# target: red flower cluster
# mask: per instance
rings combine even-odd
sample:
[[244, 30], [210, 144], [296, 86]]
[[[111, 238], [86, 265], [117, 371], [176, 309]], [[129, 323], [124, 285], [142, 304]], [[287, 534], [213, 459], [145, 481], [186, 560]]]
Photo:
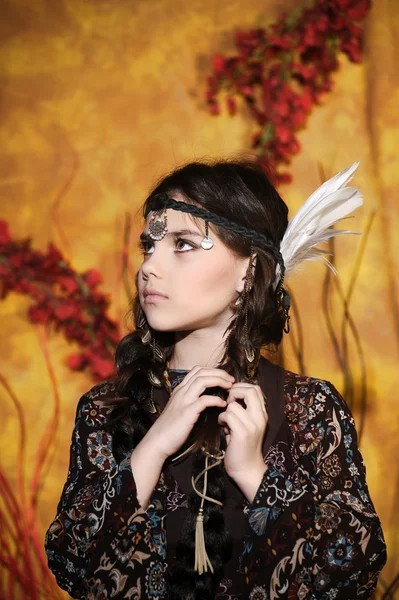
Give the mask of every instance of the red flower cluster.
[[289, 182], [293, 179], [288, 172], [277, 172], [277, 167], [283, 163], [288, 164], [292, 156], [300, 150], [300, 145], [294, 133], [304, 125], [313, 105], [318, 104], [321, 96], [334, 86], [330, 75], [340, 66], [337, 57], [339, 52], [344, 52], [352, 62], [361, 62], [363, 29], [358, 23], [367, 16], [371, 6], [371, 0], [317, 0], [313, 6], [298, 10], [289, 15], [283, 13], [278, 23], [272, 25], [268, 31], [262, 28], [236, 32], [237, 56], [227, 57], [217, 53], [212, 59], [213, 73], [207, 79], [208, 86], [206, 97], [211, 114], [220, 114], [220, 105], [216, 97], [223, 90], [226, 94], [226, 105], [231, 116], [237, 112], [237, 97], [241, 97], [249, 109], [260, 129], [253, 134], [252, 147], [258, 150], [258, 162], [265, 168], [276, 183]]
[[82, 350], [68, 357], [67, 363], [72, 370], [79, 370], [88, 367], [95, 380], [104, 380], [114, 375], [114, 352], [119, 339], [117, 324], [107, 317], [106, 311], [110, 303], [109, 295], [99, 292], [96, 288], [102, 281], [102, 276], [98, 271], [91, 269], [81, 274], [76, 273], [53, 244], [49, 243], [47, 253], [31, 250], [31, 240], [16, 241], [12, 240], [7, 222], [0, 220], [0, 299], [5, 298], [10, 291], [29, 295], [36, 302], [29, 308], [28, 315], [31, 322], [52, 325], [55, 331], [62, 330], [67, 340], [78, 342]]

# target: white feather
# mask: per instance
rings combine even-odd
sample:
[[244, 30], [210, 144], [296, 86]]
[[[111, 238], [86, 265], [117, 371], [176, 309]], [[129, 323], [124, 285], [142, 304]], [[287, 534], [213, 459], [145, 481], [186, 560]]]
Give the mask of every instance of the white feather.
[[[295, 216], [290, 220], [284, 236], [281, 242], [280, 247], [287, 273], [293, 270], [300, 263], [305, 260], [323, 260], [331, 270], [336, 273], [335, 268], [325, 256], [330, 253], [323, 249], [313, 247], [327, 240], [333, 236], [350, 233], [359, 234], [348, 230], [334, 230], [333, 225], [344, 219], [357, 208], [363, 204], [363, 200], [360, 190], [352, 186], [344, 187], [352, 179], [353, 175], [359, 164], [357, 161], [328, 180], [315, 190], [300, 208]], [[279, 278], [280, 266], [277, 266], [277, 281]]]

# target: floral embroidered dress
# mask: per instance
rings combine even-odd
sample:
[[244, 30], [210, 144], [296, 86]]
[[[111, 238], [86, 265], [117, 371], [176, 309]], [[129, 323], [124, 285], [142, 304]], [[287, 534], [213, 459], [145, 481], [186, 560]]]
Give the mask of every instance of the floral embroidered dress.
[[[354, 420], [346, 403], [330, 382], [299, 375], [275, 366], [261, 357], [259, 384], [265, 394], [269, 421], [263, 448], [266, 470], [253, 500], [249, 502], [236, 486], [229, 484], [224, 511], [226, 525], [233, 535], [234, 549], [215, 598], [226, 600], [268, 600], [283, 599], [320, 600], [369, 598], [376, 586], [378, 576], [387, 559], [385, 542], [381, 525], [368, 491], [365, 466], [358, 447]], [[179, 534], [178, 513], [186, 508], [189, 462], [164, 468], [145, 511], [138, 502], [134, 478], [130, 465], [130, 452], [119, 465], [112, 454], [112, 437], [102, 430], [112, 409], [102, 405], [102, 399], [116, 394], [114, 382], [110, 381], [96, 385], [79, 399], [72, 437], [68, 475], [53, 521], [46, 532], [45, 545], [49, 567], [54, 573], [57, 583], [75, 599], [100, 599], [159, 600], [167, 598], [166, 575]], [[166, 398], [159, 395], [153, 398], [161, 405]], [[178, 371], [169, 375], [180, 377]], [[157, 388], [157, 394], [167, 393]]]
[[[247, 538], [252, 536], [252, 530], [243, 511], [247, 499], [235, 482], [226, 475], [226, 490], [223, 510], [225, 525], [232, 535], [232, 554], [230, 558], [224, 565], [224, 575], [220, 582], [218, 591], [214, 597], [218, 600], [246, 600], [248, 591], [246, 580], [246, 573], [242, 564], [242, 556], [245, 551]], [[177, 463], [170, 463], [165, 473], [165, 477], [170, 477], [171, 486], [175, 486], [166, 496], [167, 517], [165, 523], [167, 542], [167, 555], [166, 559], [168, 566], [176, 561], [175, 553], [177, 540], [181, 537], [183, 527], [188, 511], [188, 497], [192, 491], [192, 485], [191, 478], [193, 466], [193, 456], [188, 456]], [[269, 363], [263, 363], [260, 372], [260, 385], [266, 397], [266, 406], [269, 418], [268, 428], [263, 445], [263, 456], [275, 438], [279, 427], [284, 420], [284, 370]], [[168, 371], [172, 388], [182, 381], [188, 371], [173, 369]], [[168, 395], [158, 388], [154, 395], [154, 400], [162, 410], [168, 399]]]

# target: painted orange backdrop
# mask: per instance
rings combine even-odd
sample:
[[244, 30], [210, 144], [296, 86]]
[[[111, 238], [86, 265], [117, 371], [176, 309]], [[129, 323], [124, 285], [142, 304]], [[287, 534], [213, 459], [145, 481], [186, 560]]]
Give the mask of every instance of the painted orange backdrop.
[[[246, 114], [210, 116], [204, 102], [205, 83], [213, 53], [234, 50], [233, 30], [271, 24], [284, 11], [299, 5], [298, 0], [257, 0], [237, 1], [129, 0], [102, 1], [60, 0], [56, 2], [11, 0], [2, 2], [0, 24], [0, 65], [1, 105], [0, 218], [7, 220], [16, 239], [31, 235], [34, 247], [44, 250], [52, 240], [79, 270], [97, 268], [104, 274], [103, 290], [113, 294], [112, 318], [124, 317], [128, 301], [117, 275], [126, 212], [134, 215], [156, 177], [183, 161], [206, 156], [225, 156], [249, 148], [253, 125]], [[350, 222], [351, 229], [363, 232], [376, 210], [350, 306], [361, 340], [368, 372], [368, 398], [365, 425], [361, 441], [372, 499], [381, 518], [388, 547], [388, 562], [381, 579], [388, 585], [399, 569], [398, 479], [398, 371], [399, 311], [397, 289], [399, 210], [398, 206], [399, 92], [399, 6], [395, 0], [377, 0], [366, 23], [364, 61], [358, 66], [342, 57], [334, 88], [313, 111], [306, 128], [298, 135], [303, 149], [292, 162], [293, 183], [279, 188], [292, 214], [320, 183], [320, 169], [329, 177], [357, 160], [361, 161], [353, 183], [363, 191], [365, 204]], [[49, 464], [41, 474], [37, 510], [40, 543], [55, 512], [68, 467], [69, 448], [77, 400], [93, 383], [86, 374], [69, 372], [64, 360], [75, 348], [56, 333], [46, 340], [52, 372], [45, 361], [41, 331], [29, 324], [25, 316], [31, 301], [11, 293], [1, 304], [0, 372], [22, 404], [26, 420], [26, 491], [31, 487], [31, 475], [39, 444], [56, 405], [55, 387], [59, 390], [60, 409], [56, 439]], [[321, 307], [324, 265], [313, 263], [289, 280], [305, 327], [304, 360], [308, 374], [330, 380], [342, 391], [343, 377], [333, 351]], [[0, 391], [2, 425], [1, 466], [15, 485], [18, 454], [18, 424], [16, 407], [3, 382]], [[337, 263], [343, 288], [347, 291], [362, 241], [358, 236], [348, 236], [337, 243]], [[349, 356], [357, 385], [361, 373], [352, 339]], [[289, 368], [299, 370], [290, 342], [284, 343]], [[135, 244], [143, 222], [135, 219], [131, 240]], [[140, 264], [138, 252], [131, 257], [135, 268]], [[339, 316], [340, 304], [335, 296], [334, 312]], [[4, 565], [0, 579], [6, 580]]]

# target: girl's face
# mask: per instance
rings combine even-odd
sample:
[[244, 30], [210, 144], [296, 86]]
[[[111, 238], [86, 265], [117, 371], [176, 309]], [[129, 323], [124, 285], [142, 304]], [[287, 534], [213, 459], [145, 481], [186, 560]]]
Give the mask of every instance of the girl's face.
[[[216, 235], [209, 224], [209, 235], [214, 241], [213, 247], [205, 251], [201, 246], [201, 241], [205, 236], [205, 221], [200, 221], [200, 230], [187, 213], [167, 208], [167, 232], [162, 240], [153, 240], [148, 237], [142, 241], [143, 261], [138, 273], [138, 288], [140, 303], [150, 326], [157, 331], [190, 331], [211, 326], [223, 325], [227, 328], [228, 320], [233, 314], [232, 308], [238, 296], [237, 292], [243, 289], [248, 258], [244, 259], [236, 258]], [[146, 302], [143, 294], [144, 288], [153, 288], [164, 294], [167, 298], [152, 302]], [[143, 233], [148, 235], [151, 213], [149, 213]], [[184, 200], [177, 192], [173, 199]], [[186, 229], [194, 233], [177, 233]]]

